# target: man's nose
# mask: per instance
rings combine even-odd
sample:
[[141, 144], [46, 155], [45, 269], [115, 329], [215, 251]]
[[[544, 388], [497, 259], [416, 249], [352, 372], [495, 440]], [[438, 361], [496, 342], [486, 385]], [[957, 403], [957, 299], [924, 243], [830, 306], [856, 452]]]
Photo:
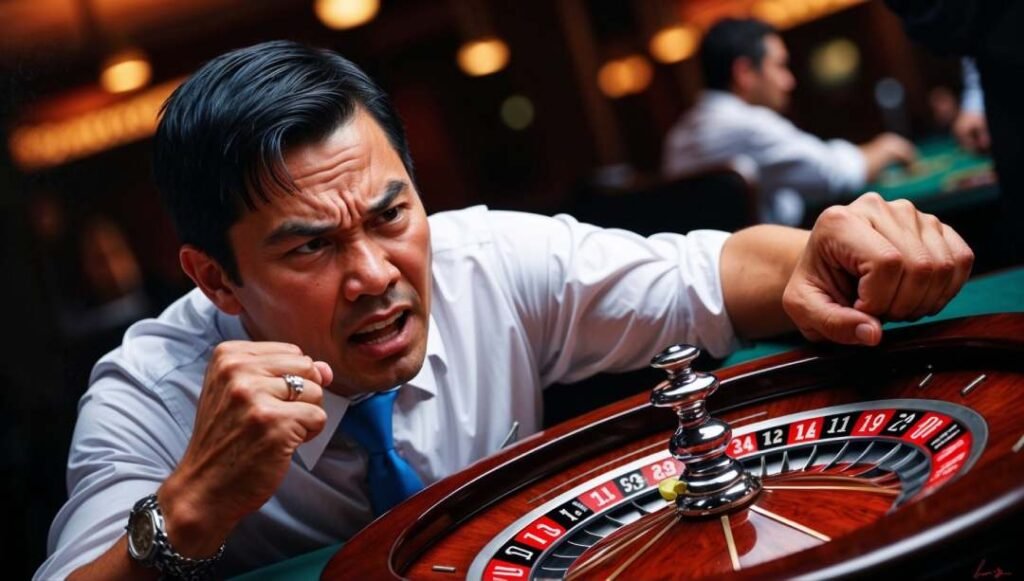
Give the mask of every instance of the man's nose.
[[368, 240], [363, 240], [352, 244], [349, 248], [348, 258], [344, 267], [346, 271], [343, 282], [343, 294], [346, 300], [355, 301], [363, 295], [379, 296], [385, 293], [389, 287], [399, 279], [400, 272], [391, 261], [387, 253], [380, 245]]

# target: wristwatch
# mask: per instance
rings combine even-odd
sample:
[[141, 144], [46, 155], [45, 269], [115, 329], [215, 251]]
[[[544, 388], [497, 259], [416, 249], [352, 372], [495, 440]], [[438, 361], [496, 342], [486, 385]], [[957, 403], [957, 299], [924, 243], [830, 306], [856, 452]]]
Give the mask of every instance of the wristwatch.
[[155, 494], [151, 494], [139, 500], [132, 509], [126, 529], [127, 535], [128, 552], [131, 558], [145, 566], [158, 569], [164, 577], [191, 581], [207, 579], [212, 575], [214, 566], [222, 557], [224, 550], [223, 543], [214, 556], [203, 559], [193, 559], [182, 556], [171, 547], [165, 529], [164, 519]]

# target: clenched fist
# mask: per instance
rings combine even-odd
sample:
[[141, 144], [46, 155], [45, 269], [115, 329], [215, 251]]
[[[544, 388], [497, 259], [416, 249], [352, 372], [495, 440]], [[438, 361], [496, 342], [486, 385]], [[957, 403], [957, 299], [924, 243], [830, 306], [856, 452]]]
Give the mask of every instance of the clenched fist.
[[968, 278], [974, 258], [972, 251], [958, 234], [934, 216], [920, 212], [907, 200], [887, 202], [876, 193], [868, 193], [846, 206], [831, 207], [820, 215], [783, 294], [783, 308], [805, 337], [814, 340], [826, 339], [840, 343], [874, 345], [880, 341], [882, 320], [913, 320], [937, 313], [952, 299]]
[[[208, 555], [218, 547], [241, 518], [263, 505], [276, 491], [289, 468], [293, 454], [299, 445], [315, 437], [324, 427], [327, 415], [321, 406], [324, 386], [331, 383], [333, 375], [329, 365], [306, 356], [296, 345], [271, 342], [229, 341], [216, 346], [207, 369], [199, 401], [191, 440], [180, 463], [161, 488], [159, 494], [173, 546], [187, 556]], [[303, 390], [295, 400], [283, 377], [285, 373], [303, 378]]]

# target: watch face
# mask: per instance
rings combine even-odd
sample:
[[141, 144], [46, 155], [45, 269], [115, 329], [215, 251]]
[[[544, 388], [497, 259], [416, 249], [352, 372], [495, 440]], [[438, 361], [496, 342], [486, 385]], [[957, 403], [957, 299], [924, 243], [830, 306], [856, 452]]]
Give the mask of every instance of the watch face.
[[129, 528], [128, 537], [129, 550], [133, 557], [139, 560], [147, 560], [154, 547], [155, 533], [152, 518], [148, 511], [145, 511], [132, 516]]

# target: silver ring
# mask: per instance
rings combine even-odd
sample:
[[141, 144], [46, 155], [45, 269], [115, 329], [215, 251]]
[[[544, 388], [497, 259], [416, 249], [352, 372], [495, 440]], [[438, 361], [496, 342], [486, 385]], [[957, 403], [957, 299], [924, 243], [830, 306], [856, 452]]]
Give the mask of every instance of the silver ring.
[[281, 375], [289, 390], [287, 401], [294, 401], [299, 399], [304, 389], [304, 378], [291, 374], [286, 374]]

